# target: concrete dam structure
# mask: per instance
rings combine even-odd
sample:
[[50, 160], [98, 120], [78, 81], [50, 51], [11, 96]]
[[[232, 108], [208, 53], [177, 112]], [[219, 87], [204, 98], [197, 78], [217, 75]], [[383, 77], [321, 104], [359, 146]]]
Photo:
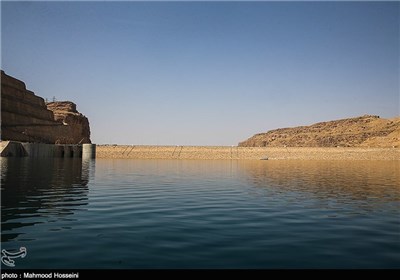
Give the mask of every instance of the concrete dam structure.
[[70, 144], [53, 144], [35, 143], [31, 143], [11, 141], [2, 141], [0, 144], [0, 153], [1, 157], [32, 157], [41, 158], [45, 157], [66, 158], [95, 158], [96, 146], [97, 145], [91, 144], [74, 145]]

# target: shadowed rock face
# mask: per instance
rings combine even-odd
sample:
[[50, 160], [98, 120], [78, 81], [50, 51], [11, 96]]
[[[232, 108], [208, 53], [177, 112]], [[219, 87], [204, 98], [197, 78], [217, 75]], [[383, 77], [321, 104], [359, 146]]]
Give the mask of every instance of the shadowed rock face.
[[368, 146], [373, 147], [400, 147], [400, 118], [398, 117], [391, 119], [383, 119], [378, 116], [366, 115], [365, 116], [318, 123], [308, 126], [302, 126], [291, 128], [283, 128], [257, 134], [243, 142], [239, 143], [239, 146], [246, 147], [281, 147], [285, 146], [290, 147], [334, 147], [338, 146], [345, 147], [356, 147], [360, 146], [364, 147]]
[[64, 144], [91, 143], [90, 138], [90, 131], [88, 119], [77, 111], [75, 103], [69, 102], [57, 102], [49, 103], [47, 107], [44, 99], [36, 95], [31, 91], [27, 90], [25, 84], [21, 81], [5, 74], [4, 71], [1, 71], [1, 140], [9, 140], [25, 142], [55, 143]]

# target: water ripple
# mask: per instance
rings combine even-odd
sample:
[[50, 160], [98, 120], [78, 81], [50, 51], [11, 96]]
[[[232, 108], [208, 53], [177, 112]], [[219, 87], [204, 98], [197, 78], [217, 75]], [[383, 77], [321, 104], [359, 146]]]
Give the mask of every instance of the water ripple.
[[22, 159], [2, 159], [2, 179], [1, 183], [2, 201], [2, 248], [28, 247], [29, 257], [19, 262], [19, 268], [396, 268], [400, 267], [400, 209], [400, 178], [398, 164], [394, 162], [323, 162], [259, 161], [102, 160], [82, 163], [66, 160], [32, 162]]

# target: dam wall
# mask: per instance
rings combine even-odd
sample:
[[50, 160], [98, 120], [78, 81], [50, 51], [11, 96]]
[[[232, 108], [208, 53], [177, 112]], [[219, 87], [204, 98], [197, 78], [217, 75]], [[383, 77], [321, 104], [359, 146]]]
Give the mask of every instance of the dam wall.
[[153, 146], [131, 145], [97, 145], [96, 158], [149, 159], [186, 159], [209, 160], [284, 160], [288, 159], [301, 160], [400, 160], [400, 148], [365, 148], [353, 147], [355, 148], [339, 147], [332, 148], [330, 147], [249, 147], [227, 146]]
[[91, 159], [95, 158], [112, 159], [162, 159], [169, 160], [173, 159], [178, 160], [389, 160], [400, 161], [400, 148], [317, 148], [293, 147], [289, 148], [267, 147], [207, 146], [153, 146], [131, 145], [103, 145], [85, 144], [81, 145], [59, 144], [26, 143], [11, 141], [0, 141], [0, 148], [1, 157], [45, 157], [68, 158], [76, 158]]
[[[95, 150], [95, 145], [91, 144], [83, 144], [86, 146], [75, 144], [55, 144], [33, 143], [28, 143], [12, 141], [0, 141], [0, 157], [23, 157], [46, 158], [86, 158], [91, 159], [95, 157], [92, 151]], [[84, 149], [86, 152], [84, 153]]]

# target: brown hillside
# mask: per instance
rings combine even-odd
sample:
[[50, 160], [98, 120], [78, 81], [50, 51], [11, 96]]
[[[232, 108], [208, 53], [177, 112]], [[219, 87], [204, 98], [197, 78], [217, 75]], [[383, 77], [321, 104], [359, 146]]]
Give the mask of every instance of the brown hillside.
[[246, 147], [262, 147], [266, 146], [273, 147], [280, 147], [284, 146], [293, 147], [334, 147], [338, 146], [345, 147], [355, 147], [359, 146], [368, 147], [400, 147], [400, 117], [389, 119], [383, 119], [378, 116], [368, 115], [363, 115], [365, 116], [318, 123], [308, 126], [302, 126], [291, 128], [283, 128], [257, 134], [243, 142], [239, 143], [239, 146]]

